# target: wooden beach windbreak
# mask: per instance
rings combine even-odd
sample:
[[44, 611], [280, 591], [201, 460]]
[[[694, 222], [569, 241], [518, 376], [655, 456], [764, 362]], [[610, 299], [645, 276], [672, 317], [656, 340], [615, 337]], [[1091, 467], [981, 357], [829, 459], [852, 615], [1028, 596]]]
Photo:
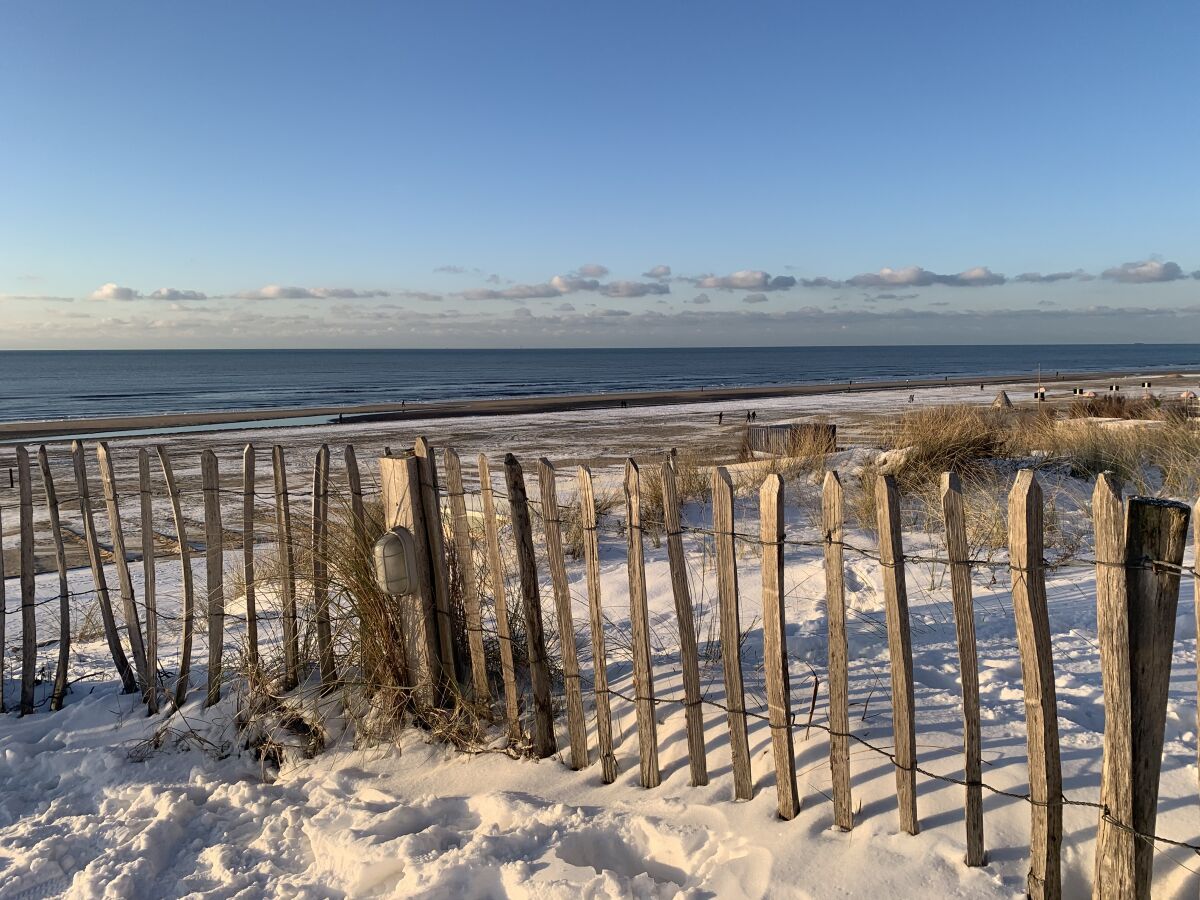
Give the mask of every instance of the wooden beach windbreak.
[[[1102, 899], [1151, 896], [1171, 671], [1183, 578], [1196, 579], [1185, 560], [1191, 505], [1123, 495], [1110, 473], [1098, 477], [1090, 504], [1095, 538], [1094, 565], [1105, 731], [1097, 759], [1101, 800], [1064, 796], [1044, 543], [1046, 501], [1033, 471], [1019, 472], [1008, 498], [1008, 559], [994, 564], [970, 558], [967, 500], [958, 476], [945, 472], [939, 486], [945, 557], [926, 551], [906, 560], [899, 485], [886, 475], [873, 482], [878, 549], [847, 536], [845, 491], [837, 472], [826, 472], [820, 491], [819, 541], [788, 539], [784, 479], [774, 472], [737, 491], [726, 468], [713, 469], [710, 496], [682, 503], [673, 460], [656, 461], [652, 483], [633, 458], [625, 461], [618, 489], [599, 498], [591, 469], [581, 465], [561, 497], [554, 464], [538, 460], [539, 499], [528, 497], [522, 463], [510, 453], [504, 459], [504, 489], [498, 492], [486, 457], [478, 457], [478, 507], [457, 451], [441, 447], [448, 491], [441, 496], [432, 445], [420, 439], [413, 450], [377, 460], [382, 517], [370, 513], [355, 449], [345, 447], [345, 470], [331, 471], [328, 446], [316, 453], [311, 486], [289, 490], [283, 446], [272, 448], [273, 494], [257, 495], [254, 445], [241, 448], [241, 484], [222, 488], [218, 453], [183, 454], [181, 484], [165, 447], [155, 447], [162, 476], [156, 480], [146, 448], [136, 452], [137, 517], [128, 502], [133, 478], [102, 441], [92, 457], [103, 491], [108, 531], [97, 525], [83, 443], [70, 448], [77, 496], [61, 503], [48, 450], [36, 451], [46, 517], [36, 524], [32, 453], [14, 447], [16, 504], [1, 507], [10, 555], [19, 604], [4, 611], [22, 632], [4, 658], [17, 667], [20, 713], [55, 712], [70, 702], [71, 600], [80, 595], [95, 605], [123, 689], [141, 693], [150, 714], [171, 715], [188, 700], [194, 620], [201, 615], [207, 631], [206, 704], [232, 703], [249, 682], [265, 682], [284, 699], [292, 689], [379, 687], [380, 669], [368, 662], [363, 626], [341, 601], [337, 553], [368, 553], [382, 529], [408, 528], [415, 550], [412, 594], [391, 598], [400, 656], [392, 682], [405, 713], [434, 726], [468, 715], [512, 754], [552, 758], [607, 785], [623, 777], [651, 788], [687, 768], [690, 785], [729, 784], [734, 800], [753, 799], [752, 746], [780, 819], [826, 816], [836, 829], [853, 829], [852, 767], [884, 758], [894, 772], [901, 831], [916, 835], [919, 779], [951, 782], [961, 798], [966, 866], [987, 865], [984, 825], [985, 766], [972, 573], [1008, 568], [1024, 699], [1030, 818], [1028, 894], [1042, 899], [1062, 896], [1064, 869], [1076, 878], [1088, 865], [1064, 867], [1064, 805], [1080, 804], [1096, 819], [1093, 895]], [[961, 778], [957, 751], [919, 766], [908, 567], [929, 564], [944, 567], [961, 691]], [[823, 599], [828, 650], [826, 715], [796, 722], [788, 633], [795, 600], [786, 568], [795, 553], [824, 568]], [[882, 587], [890, 680], [890, 740], [869, 695], [852, 723], [850, 675], [857, 663], [848, 631], [847, 566], [876, 563]], [[662, 541], [671, 597], [652, 609], [647, 584], [647, 543]], [[814, 754], [797, 769], [797, 728], [828, 732], [828, 780], [814, 771]], [[728, 728], [729, 765], [709, 772], [704, 712]], [[93, 586], [72, 593], [64, 535], [85, 547]], [[164, 610], [159, 551], [182, 564], [177, 609]], [[738, 566], [749, 579], [761, 570], [762, 619], [742, 616]], [[189, 524], [203, 529], [204, 593], [195, 598]], [[57, 588], [35, 583], [38, 538], [53, 548]], [[675, 714], [687, 735], [659, 745], [659, 724]], [[163, 626], [181, 636], [179, 659], [161, 658]], [[155, 503], [168, 501], [173, 534], [155, 527]], [[238, 552], [245, 578], [226, 577], [226, 545]], [[275, 528], [256, 528], [255, 503], [273, 507]], [[293, 524], [292, 503], [311, 497], [311, 516]], [[711, 528], [686, 520], [711, 499]], [[58, 613], [57, 638], [38, 617], [43, 606]], [[122, 602], [118, 615], [107, 586], [113, 576]], [[702, 671], [725, 686], [703, 693]], [[229, 538], [224, 521], [241, 524], [241, 541]], [[352, 531], [348, 544], [331, 538], [343, 523]], [[1004, 786], [1005, 802], [1021, 802], [1020, 789]], [[614, 672], [629, 680], [628, 694], [612, 685]], [[678, 645], [655, 646], [674, 626]], [[77, 505], [81, 535], [66, 520]], [[542, 617], [549, 610], [556, 627], [547, 634]], [[0, 603], [14, 593], [0, 578]], [[702, 642], [697, 622], [711, 623]], [[736, 522], [757, 515], [757, 528]]]

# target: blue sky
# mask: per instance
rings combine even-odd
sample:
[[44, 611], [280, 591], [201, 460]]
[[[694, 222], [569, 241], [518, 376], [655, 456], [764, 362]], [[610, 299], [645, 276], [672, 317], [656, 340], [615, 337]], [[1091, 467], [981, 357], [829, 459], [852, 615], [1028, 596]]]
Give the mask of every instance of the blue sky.
[[[1200, 331], [1200, 154], [1198, 4], [767, 3], [116, 4], [28, 2], [0, 7], [0, 314], [0, 347], [273, 346], [457, 346], [1113, 340], [1195, 340]], [[1028, 274], [1075, 273], [1068, 278], [1017, 281]]]

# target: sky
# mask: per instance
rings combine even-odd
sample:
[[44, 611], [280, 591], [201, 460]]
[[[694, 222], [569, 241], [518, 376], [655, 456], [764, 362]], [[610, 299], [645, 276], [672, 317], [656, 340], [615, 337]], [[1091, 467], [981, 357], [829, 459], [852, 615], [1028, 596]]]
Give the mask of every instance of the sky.
[[0, 5], [0, 348], [645, 346], [1200, 341], [1200, 56], [1198, 3], [561, 3], [97, 3], [78, 1]]

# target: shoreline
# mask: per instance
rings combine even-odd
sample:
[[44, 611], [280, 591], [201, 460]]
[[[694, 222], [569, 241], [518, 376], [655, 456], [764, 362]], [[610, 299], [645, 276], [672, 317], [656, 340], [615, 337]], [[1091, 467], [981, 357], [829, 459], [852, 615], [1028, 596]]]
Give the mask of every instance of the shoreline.
[[[438, 419], [560, 412], [606, 408], [670, 406], [685, 404], [828, 394], [981, 385], [1033, 384], [1029, 373], [1011, 373], [1002, 375], [837, 382], [680, 389], [664, 391], [632, 391], [585, 394], [551, 394], [504, 398], [340, 406], [293, 407], [114, 416], [75, 419], [31, 420], [0, 423], [0, 443], [13, 443], [25, 440], [61, 440], [83, 435], [136, 433], [144, 435], [193, 431], [215, 432], [232, 429], [395, 422], [410, 419]], [[1088, 386], [1098, 382], [1121, 382], [1135, 377], [1152, 383], [1196, 373], [1190, 369], [1155, 370], [1151, 373], [1127, 369], [1089, 372], [1064, 372], [1042, 378], [1045, 385]], [[1138, 389], [1139, 385], [1121, 384], [1122, 388]]]

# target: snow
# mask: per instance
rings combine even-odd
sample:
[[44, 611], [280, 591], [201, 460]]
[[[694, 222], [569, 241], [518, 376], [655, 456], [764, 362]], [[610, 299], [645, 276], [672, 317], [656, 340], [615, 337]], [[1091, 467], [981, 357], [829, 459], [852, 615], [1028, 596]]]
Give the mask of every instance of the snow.
[[[824, 582], [820, 549], [788, 546], [784, 581], [801, 813], [790, 823], [776, 818], [774, 767], [766, 722], [750, 718], [755, 795], [749, 802], [733, 801], [727, 726], [720, 708], [705, 706], [710, 785], [690, 787], [683, 710], [676, 702], [656, 706], [663, 785], [650, 791], [640, 787], [633, 705], [614, 697], [614, 728], [620, 772], [616, 784], [602, 785], [598, 763], [579, 773], [567, 769], [565, 719], [558, 713], [560, 754], [547, 760], [514, 759], [500, 751], [464, 755], [409, 730], [385, 745], [357, 741], [354, 729], [331, 721], [328, 747], [310, 760], [294, 754], [278, 772], [243, 750], [237, 729], [238, 689], [230, 684], [217, 707], [201, 710], [206, 635], [197, 628], [191, 700], [176, 714], [149, 718], [134, 698], [121, 695], [102, 637], [74, 644], [70, 670], [76, 682], [62, 712], [0, 718], [0, 900], [22, 897], [489, 897], [535, 898], [714, 897], [1015, 897], [1025, 892], [1030, 807], [1019, 799], [983, 793], [987, 866], [966, 868], [962, 787], [918, 775], [919, 836], [899, 832], [892, 764], [852, 742], [853, 832], [833, 830], [827, 740], [819, 728], [805, 729], [815, 674], [821, 678], [812, 723], [826, 722]], [[1098, 799], [1104, 715], [1096, 639], [1094, 572], [1084, 567], [1050, 570], [1048, 584], [1065, 788], [1068, 798]], [[945, 568], [920, 562], [908, 564], [919, 765], [939, 775], [961, 777], [961, 709], [954, 627]], [[1027, 791], [1023, 696], [1005, 558], [974, 574], [983, 728], [984, 782], [1006, 791]], [[1183, 580], [1178, 614], [1157, 832], [1183, 841], [1198, 840], [1195, 579]], [[886, 749], [891, 741], [887, 648], [879, 567], [869, 556], [846, 554], [851, 670], [851, 727], [856, 735]], [[645, 549], [657, 696], [681, 698], [675, 617], [664, 547], [648, 541]], [[624, 536], [602, 533], [602, 582], [613, 688], [631, 696]], [[738, 549], [747, 701], [751, 713], [766, 713], [761, 654], [759, 560], [750, 544]], [[705, 699], [724, 701], [719, 660], [706, 643], [715, 627], [715, 583], [710, 544], [691, 534], [686, 541], [701, 644]], [[1067, 806], [1062, 867], [1066, 897], [1090, 895], [1097, 810]], [[1200, 892], [1200, 865], [1192, 852], [1162, 847], [1155, 860], [1155, 897], [1195, 898]], [[1091, 529], [1075, 498], [1091, 487], [1043, 472], [1062, 528]], [[815, 483], [788, 483], [788, 537], [812, 539]], [[571, 560], [569, 570], [591, 721], [586, 591], [581, 563]], [[177, 613], [180, 576], [178, 561], [158, 560], [160, 610]], [[913, 554], [940, 551], [937, 535], [906, 527], [906, 550]], [[163, 620], [162, 667], [174, 672], [179, 637], [172, 620]], [[749, 493], [738, 500], [739, 531], [757, 531], [756, 499]], [[40, 635], [56, 634], [57, 603], [38, 606]], [[5, 697], [15, 703], [18, 675], [11, 655], [5, 667]], [[56, 576], [37, 576], [38, 600], [56, 596]], [[243, 627], [234, 619], [226, 639], [227, 655], [236, 655]], [[685, 518], [694, 525], [709, 521], [707, 506], [691, 504]], [[87, 592], [91, 574], [72, 571], [71, 590]], [[555, 622], [550, 587], [542, 584], [546, 626]], [[8, 615], [8, 646], [19, 642], [19, 615]], [[620, 478], [618, 470], [596, 470], [598, 488]], [[873, 547], [871, 536], [851, 530], [849, 544]], [[38, 652], [51, 671], [57, 647], [50, 643]], [[197, 584], [203, 585], [203, 560], [195, 560]], [[596, 759], [594, 720], [589, 745]]]

